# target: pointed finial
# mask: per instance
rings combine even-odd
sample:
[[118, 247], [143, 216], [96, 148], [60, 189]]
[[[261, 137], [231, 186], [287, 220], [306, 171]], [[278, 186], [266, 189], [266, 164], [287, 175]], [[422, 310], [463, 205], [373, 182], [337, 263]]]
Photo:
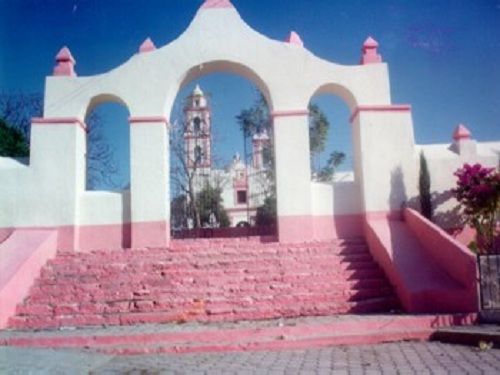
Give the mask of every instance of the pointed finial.
[[53, 70], [53, 76], [76, 76], [74, 69], [76, 62], [71, 53], [68, 47], [64, 46], [58, 53], [55, 58], [56, 62], [56, 65]]
[[200, 9], [220, 8], [232, 8], [234, 7], [230, 1], [231, 0], [206, 0], [203, 4]]
[[139, 52], [141, 53], [150, 52], [156, 50], [156, 46], [155, 45], [149, 37], [140, 45]]
[[377, 41], [370, 36], [364, 41], [362, 49], [362, 53], [361, 64], [366, 65], [364, 64], [382, 63], [382, 58], [380, 54], [378, 54], [377, 49], [379, 45]]
[[459, 124], [456, 128], [453, 134], [453, 139], [456, 141], [471, 139], [471, 133], [463, 124]]
[[365, 41], [363, 44], [363, 47], [366, 48], [378, 48], [379, 44], [378, 43], [373, 37], [369, 36]]
[[304, 45], [302, 40], [299, 34], [294, 31], [291, 31], [287, 39], [286, 40], [287, 43], [302, 46]]
[[192, 95], [195, 96], [203, 96], [204, 94], [199, 85], [200, 84], [197, 84], [194, 89]]

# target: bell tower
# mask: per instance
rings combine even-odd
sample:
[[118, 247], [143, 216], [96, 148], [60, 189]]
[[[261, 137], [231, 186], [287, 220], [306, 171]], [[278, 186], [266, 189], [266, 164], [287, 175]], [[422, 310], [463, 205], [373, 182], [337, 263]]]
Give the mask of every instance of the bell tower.
[[189, 169], [199, 171], [203, 173], [208, 173], [211, 167], [211, 115], [208, 100], [200, 87], [197, 84], [191, 95], [186, 98], [184, 109], [184, 116], [185, 120], [184, 127], [184, 135], [186, 162]]

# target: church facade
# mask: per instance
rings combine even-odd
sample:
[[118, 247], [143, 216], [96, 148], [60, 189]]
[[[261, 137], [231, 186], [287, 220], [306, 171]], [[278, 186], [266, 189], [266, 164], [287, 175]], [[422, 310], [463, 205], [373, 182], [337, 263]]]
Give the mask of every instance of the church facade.
[[[272, 187], [264, 160], [264, 149], [271, 141], [269, 135], [265, 132], [253, 135], [251, 158], [241, 157], [237, 151], [231, 162], [223, 168], [218, 168], [213, 160], [216, 155], [212, 134], [212, 115], [209, 100], [200, 87], [197, 84], [190, 96], [186, 98], [184, 108], [184, 131], [183, 135], [185, 164], [188, 168], [188, 172], [193, 178], [194, 195], [200, 192], [207, 184], [221, 190], [222, 204], [228, 215], [231, 227], [255, 224], [257, 208], [263, 204], [266, 197], [270, 196]], [[215, 217], [215, 223], [200, 223], [204, 226], [219, 226], [220, 218]], [[191, 220], [188, 219], [187, 227], [192, 225]]]

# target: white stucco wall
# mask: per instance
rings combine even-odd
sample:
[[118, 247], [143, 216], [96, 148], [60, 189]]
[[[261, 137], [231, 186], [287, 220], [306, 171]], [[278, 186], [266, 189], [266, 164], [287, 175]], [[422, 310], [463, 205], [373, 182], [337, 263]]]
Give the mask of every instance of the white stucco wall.
[[[420, 154], [422, 151], [427, 161], [431, 183], [431, 193], [433, 194], [434, 218], [437, 223], [445, 227], [453, 227], [457, 225], [458, 221], [456, 215], [453, 211], [457, 206], [457, 202], [452, 196], [450, 190], [456, 187], [457, 178], [452, 174], [466, 163], [472, 164], [479, 163], [484, 166], [491, 167], [498, 167], [500, 158], [500, 142], [492, 142], [478, 143], [473, 140], [465, 140], [448, 144], [418, 145], [415, 148], [414, 163], [417, 175], [420, 168]], [[409, 198], [415, 200], [414, 205], [418, 207], [418, 189], [415, 187], [412, 194]]]
[[359, 214], [363, 213], [362, 204], [358, 182], [354, 180], [354, 174], [342, 172], [335, 175], [332, 182], [311, 182], [312, 208], [312, 216], [335, 216]]
[[[415, 146], [411, 110], [395, 111], [391, 101], [388, 68], [386, 63], [345, 66], [326, 61], [315, 56], [302, 46], [269, 39], [250, 28], [233, 8], [200, 9], [186, 31], [175, 41], [154, 51], [135, 54], [124, 64], [106, 73], [92, 77], [52, 76], [46, 78], [44, 113], [44, 122], [32, 127], [31, 154], [29, 167], [7, 159], [0, 159], [0, 228], [69, 226], [132, 223], [160, 223], [152, 227], [132, 226], [132, 244], [148, 245], [149, 238], [156, 236], [163, 237], [153, 245], [159, 246], [168, 242], [162, 223], [169, 222], [169, 187], [168, 134], [164, 119], [170, 118], [171, 109], [179, 89], [192, 80], [216, 71], [236, 73], [254, 82], [264, 94], [273, 113], [278, 205], [278, 216], [295, 219], [280, 222], [280, 232], [287, 225], [292, 239], [297, 227], [302, 229], [310, 216], [323, 216], [366, 212], [385, 212], [399, 209], [402, 202], [416, 195], [416, 177], [418, 173], [418, 151], [423, 149], [429, 160], [434, 191], [448, 189], [452, 181], [442, 171], [454, 171], [461, 163], [474, 159], [470, 150], [457, 156], [443, 146]], [[126, 105], [133, 120], [131, 131], [131, 193], [91, 193], [85, 191], [85, 133], [78, 125], [95, 105], [104, 101], [116, 101]], [[339, 95], [356, 114], [353, 123], [354, 179], [329, 185], [311, 183], [310, 176], [307, 111], [308, 103], [315, 94], [328, 92]], [[489, 165], [498, 164], [498, 143], [478, 145], [477, 159]]]

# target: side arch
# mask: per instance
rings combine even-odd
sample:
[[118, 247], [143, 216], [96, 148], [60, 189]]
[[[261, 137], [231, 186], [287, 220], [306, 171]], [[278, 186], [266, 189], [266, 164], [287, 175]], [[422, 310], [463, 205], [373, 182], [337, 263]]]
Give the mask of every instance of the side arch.
[[315, 90], [309, 98], [309, 102], [313, 97], [318, 95], [329, 94], [337, 96], [341, 98], [347, 105], [352, 113], [356, 108], [358, 106], [358, 102], [355, 96], [351, 90], [346, 87], [342, 85], [337, 83], [330, 82], [321, 85]]
[[108, 103], [116, 103], [121, 105], [125, 107], [130, 115], [130, 107], [124, 99], [115, 94], [107, 93], [101, 93], [95, 95], [91, 97], [86, 106], [83, 112], [84, 114], [83, 118], [86, 119], [98, 105]]

